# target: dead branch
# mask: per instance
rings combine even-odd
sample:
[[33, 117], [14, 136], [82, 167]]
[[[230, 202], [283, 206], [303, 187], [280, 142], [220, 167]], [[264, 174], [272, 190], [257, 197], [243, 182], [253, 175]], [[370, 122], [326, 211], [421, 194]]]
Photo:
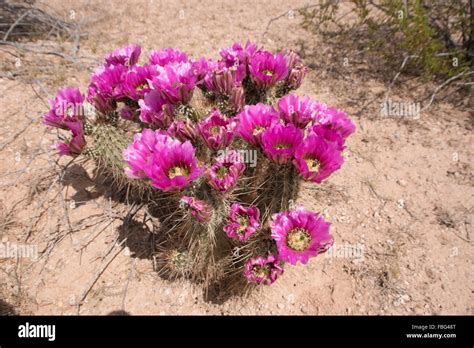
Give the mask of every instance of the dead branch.
[[29, 128], [34, 121], [33, 120], [29, 120], [31, 121], [23, 128], [12, 136], [5, 142], [0, 144], [0, 151], [4, 150], [3, 149], [14, 141]]
[[262, 35], [262, 37], [265, 37], [266, 33], [267, 35], [268, 30], [272, 23], [280, 19], [281, 18], [289, 15], [290, 11], [298, 12], [306, 10], [312, 8], [324, 6], [324, 4], [318, 4], [316, 5], [308, 5], [301, 7], [293, 9], [290, 9], [279, 15], [270, 19], [268, 22], [266, 27]]
[[435, 98], [437, 93], [443, 88], [452, 82], [464, 76], [468, 76], [469, 75], [474, 74], [474, 71], [468, 71], [466, 70], [456, 75], [451, 77], [435, 88], [435, 89], [432, 94], [428, 103], [420, 111], [424, 111], [428, 109], [432, 104]]
[[58, 36], [63, 36], [68, 34], [75, 29], [74, 25], [65, 21], [57, 16], [50, 14], [32, 5], [15, 3], [6, 1], [0, 1], [0, 8], [1, 18], [3, 26], [9, 28], [6, 30], [0, 30], [0, 35], [3, 35], [3, 40], [5, 41], [10, 37], [17, 39], [22, 37], [34, 35], [38, 37], [46, 34], [50, 35], [52, 32]]
[[405, 56], [405, 57], [398, 71], [390, 83], [387, 89], [384, 100], [384, 103], [387, 103], [388, 99], [391, 89], [395, 83], [399, 76], [402, 72], [404, 68], [409, 60], [410, 59], [419, 57], [416, 55], [408, 55], [410, 56]]
[[126, 239], [124, 239], [118, 244], [113, 244], [109, 251], [111, 252], [116, 249], [109, 257], [108, 259], [103, 261], [101, 266], [89, 283], [83, 292], [78, 302], [77, 307], [77, 314], [80, 315], [80, 307], [87, 297], [89, 293], [100, 277], [104, 273], [107, 268], [121, 251], [124, 249], [125, 245]]
[[37, 50], [34, 46], [30, 45], [17, 43], [8, 41], [0, 40], [0, 46], [8, 46], [16, 48], [18, 51], [36, 53], [38, 54], [51, 55], [59, 57], [73, 63], [77, 62], [79, 60], [88, 60], [94, 63], [98, 63], [101, 61], [94, 57], [84, 56], [80, 56], [78, 57], [61, 52], [52, 50]]

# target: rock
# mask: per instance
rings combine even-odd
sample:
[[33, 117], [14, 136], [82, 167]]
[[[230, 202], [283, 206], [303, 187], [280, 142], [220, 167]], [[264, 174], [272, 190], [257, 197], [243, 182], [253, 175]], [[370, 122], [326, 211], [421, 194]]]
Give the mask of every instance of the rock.
[[404, 209], [405, 207], [405, 203], [404, 199], [399, 199], [397, 202], [398, 206], [400, 209]]
[[295, 298], [294, 294], [290, 294], [288, 295], [287, 295], [285, 299], [286, 299], [288, 303], [293, 304], [295, 303]]
[[278, 303], [277, 307], [280, 309], [283, 309], [285, 307], [283, 303]]
[[401, 179], [399, 180], [397, 180], [397, 184], [398, 184], [403, 187], [406, 187], [407, 183], [405, 180]]

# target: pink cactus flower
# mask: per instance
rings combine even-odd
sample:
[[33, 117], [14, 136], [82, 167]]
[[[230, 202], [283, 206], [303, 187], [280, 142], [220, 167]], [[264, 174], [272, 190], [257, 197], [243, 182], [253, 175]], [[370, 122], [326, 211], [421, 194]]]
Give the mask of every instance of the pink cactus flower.
[[138, 178], [142, 179], [148, 177], [145, 173], [145, 168], [149, 167], [152, 163], [154, 154], [159, 148], [180, 144], [180, 142], [168, 136], [164, 131], [160, 130], [153, 131], [153, 130], [144, 128], [141, 133], [135, 134], [133, 143], [131, 143], [123, 153], [124, 160], [128, 163], [128, 168], [125, 169], [125, 173], [131, 178]]
[[302, 64], [300, 58], [294, 51], [290, 50], [286, 55], [288, 63], [289, 74], [286, 80], [286, 84], [289, 88], [294, 90], [300, 87], [303, 80], [308, 72], [308, 68]]
[[247, 239], [257, 231], [260, 226], [259, 220], [260, 214], [259, 209], [255, 206], [251, 206], [246, 208], [241, 205], [237, 203], [233, 203], [230, 211], [229, 218], [229, 223], [224, 226], [224, 230], [229, 237], [240, 240], [242, 242], [246, 241]]
[[152, 81], [153, 88], [154, 88], [162, 95], [165, 100], [172, 104], [186, 104], [191, 99], [197, 80], [195, 74], [194, 76], [191, 63], [176, 63], [171, 65], [157, 66], [158, 74]]
[[173, 118], [174, 112], [174, 106], [167, 101], [163, 97], [157, 90], [152, 90], [146, 94], [143, 100], [139, 100], [138, 105], [139, 103], [140, 120], [145, 123], [154, 125], [161, 128], [167, 128], [171, 123]]
[[306, 96], [304, 97], [300, 97], [294, 94], [289, 94], [288, 96], [282, 97], [278, 103], [278, 107], [280, 112], [281, 119], [283, 119], [286, 123], [290, 123], [299, 128], [304, 129], [313, 119], [315, 113], [314, 109], [314, 105], [310, 98]]
[[207, 118], [198, 123], [199, 134], [209, 148], [215, 151], [222, 149], [230, 145], [233, 139], [237, 125], [235, 121], [229, 119], [220, 113], [220, 111], [216, 108], [213, 109]]
[[329, 129], [333, 130], [337, 132], [345, 139], [353, 133], [355, 132], [356, 127], [352, 120], [348, 117], [346, 113], [337, 109], [332, 107], [328, 107], [323, 104], [319, 104], [319, 111], [317, 114], [313, 123]]
[[145, 167], [144, 172], [151, 180], [151, 185], [165, 192], [173, 192], [181, 190], [188, 186], [203, 173], [204, 168], [200, 167], [195, 156], [195, 149], [189, 141], [182, 143], [173, 143], [170, 145], [159, 147], [153, 156], [151, 165]]
[[156, 67], [149, 65], [143, 66], [133, 66], [125, 75], [123, 84], [123, 88], [124, 94], [132, 100], [137, 101], [144, 98], [145, 94], [147, 94], [151, 89], [149, 83], [157, 74]]
[[278, 124], [270, 127], [262, 133], [262, 147], [264, 152], [270, 159], [279, 164], [287, 164], [293, 157], [295, 150], [299, 146], [303, 139], [303, 134], [302, 130], [297, 128], [290, 124], [285, 126], [285, 125]]
[[184, 141], [188, 140], [192, 142], [196, 141], [198, 136], [196, 127], [188, 118], [183, 120], [174, 120], [169, 127], [167, 131], [168, 134], [184, 142]]
[[278, 257], [283, 261], [288, 262], [294, 265], [299, 261], [305, 265], [309, 259], [327, 250], [333, 244], [333, 239], [329, 232], [329, 223], [316, 213], [308, 211], [300, 207], [291, 211], [281, 212], [272, 216], [271, 229], [271, 236], [276, 241], [278, 252]]
[[149, 64], [163, 66], [174, 63], [178, 63], [187, 62], [188, 58], [186, 54], [176, 49], [170, 48], [166, 48], [158, 51], [154, 50], [150, 52], [149, 59]]
[[54, 99], [49, 101], [51, 107], [50, 111], [43, 116], [43, 123], [49, 126], [64, 129], [70, 129], [65, 122], [77, 121], [84, 118], [84, 111], [83, 107], [84, 97], [77, 88], [63, 88], [58, 91]]
[[106, 57], [106, 66], [116, 65], [131, 66], [137, 63], [141, 53], [141, 47], [134, 44], [130, 44], [126, 46], [118, 49], [117, 49], [110, 53]]
[[272, 106], [259, 103], [255, 105], [245, 106], [243, 111], [238, 114], [237, 117], [239, 121], [238, 131], [240, 136], [249, 143], [255, 146], [260, 146], [262, 134], [268, 127], [279, 123], [279, 119], [278, 114]]
[[181, 204], [186, 208], [187, 208], [191, 215], [200, 222], [208, 222], [212, 216], [213, 210], [211, 206], [205, 202], [189, 196], [183, 196], [180, 201]]
[[215, 189], [221, 193], [226, 193], [231, 191], [236, 185], [238, 180], [246, 168], [242, 157], [237, 151], [229, 151], [226, 155], [215, 159], [214, 163], [207, 171], [208, 183]]
[[72, 132], [72, 139], [66, 142], [61, 142], [52, 146], [53, 148], [57, 150], [59, 155], [66, 155], [70, 156], [75, 157], [82, 153], [83, 150], [86, 145], [86, 141], [84, 136], [83, 123], [80, 119], [77, 121], [66, 121], [65, 124], [67, 128]]
[[104, 113], [113, 112], [116, 108], [116, 102], [124, 97], [125, 97], [123, 86], [126, 73], [128, 72], [128, 68], [122, 65], [113, 65], [106, 67], [102, 67], [96, 70], [92, 76], [88, 89], [87, 99], [89, 103], [95, 106], [100, 112]]
[[288, 74], [288, 70], [286, 58], [283, 54], [279, 53], [275, 55], [266, 51], [262, 51], [257, 53], [250, 59], [249, 68], [250, 76], [257, 86], [264, 88], [268, 88], [274, 86], [278, 82], [284, 80]]
[[343, 158], [340, 151], [334, 146], [328, 143], [322, 138], [311, 132], [295, 151], [295, 158], [293, 162], [302, 177], [306, 180], [320, 183], [341, 167], [343, 162]]
[[282, 267], [282, 263], [277, 257], [273, 255], [266, 256], [268, 257], [260, 256], [255, 258], [251, 258], [246, 262], [244, 270], [244, 275], [249, 283], [269, 285], [273, 284], [277, 279], [284, 271]]

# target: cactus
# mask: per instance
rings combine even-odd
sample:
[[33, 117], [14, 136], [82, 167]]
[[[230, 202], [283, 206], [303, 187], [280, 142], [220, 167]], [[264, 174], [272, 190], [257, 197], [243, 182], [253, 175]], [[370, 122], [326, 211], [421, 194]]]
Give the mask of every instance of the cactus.
[[[55, 145], [61, 154], [75, 156], [83, 155], [93, 160], [101, 174], [110, 179], [113, 189], [125, 203], [138, 202], [158, 221], [155, 239], [154, 264], [157, 272], [168, 279], [185, 278], [203, 286], [207, 292], [229, 294], [242, 293], [260, 284], [271, 284], [282, 274], [284, 263], [307, 262], [308, 258], [326, 250], [332, 242], [328, 225], [319, 215], [294, 206], [302, 179], [319, 183], [341, 167], [345, 140], [354, 130], [354, 126], [344, 113], [320, 103], [293, 95], [284, 96], [288, 91], [298, 88], [307, 71], [294, 52], [272, 54], [249, 42], [244, 48], [239, 43], [220, 52], [223, 59], [217, 62], [204, 59], [192, 60], [179, 50], [168, 49], [151, 53], [149, 65], [137, 65], [140, 48], [134, 44], [108, 54], [104, 67], [92, 76], [87, 98], [97, 114], [94, 119], [75, 112], [81, 108], [59, 107], [64, 104], [83, 104], [84, 98], [77, 89], [62, 89], [52, 102], [53, 107], [44, 117], [45, 124], [73, 132], [71, 140]], [[251, 154], [255, 160], [251, 165], [245, 155]]]

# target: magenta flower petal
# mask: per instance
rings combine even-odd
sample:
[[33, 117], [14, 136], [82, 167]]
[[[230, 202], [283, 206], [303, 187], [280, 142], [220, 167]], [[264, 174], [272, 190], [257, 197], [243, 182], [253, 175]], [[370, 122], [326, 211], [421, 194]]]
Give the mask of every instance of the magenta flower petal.
[[249, 237], [255, 233], [260, 226], [259, 220], [260, 214], [259, 209], [255, 206], [251, 206], [248, 208], [246, 208], [237, 203], [233, 203], [231, 207], [230, 213], [228, 218], [229, 222], [228, 224], [224, 226], [224, 230], [229, 237], [240, 240], [242, 242], [246, 241]]
[[51, 107], [50, 111], [43, 116], [43, 123], [50, 126], [63, 129], [69, 129], [65, 122], [72, 121], [76, 121], [84, 118], [84, 111], [83, 107], [84, 97], [77, 88], [63, 88], [65, 89], [60, 89], [54, 99], [49, 102]]
[[86, 144], [84, 133], [82, 120], [78, 120], [76, 121], [69, 121], [65, 122], [65, 126], [72, 132], [72, 138], [68, 141], [59, 143], [52, 146], [57, 150], [60, 155], [68, 155], [74, 157], [78, 156], [84, 148]]
[[211, 206], [205, 202], [189, 196], [183, 196], [180, 201], [189, 211], [191, 215], [195, 218], [200, 222], [205, 222], [209, 221], [212, 215], [213, 211]]
[[170, 63], [178, 63], [187, 62], [188, 58], [186, 54], [176, 49], [170, 48], [166, 48], [159, 51], [154, 50], [150, 52], [149, 60], [150, 64], [164, 66]]
[[345, 140], [339, 132], [329, 127], [318, 124], [315, 125], [310, 127], [309, 130], [309, 134], [314, 134], [319, 137], [325, 140], [329, 144], [335, 147], [337, 150], [342, 151], [345, 149]]
[[134, 44], [130, 44], [122, 48], [119, 48], [107, 55], [106, 60], [106, 66], [116, 65], [131, 66], [137, 63], [141, 53], [141, 47]]
[[212, 76], [214, 71], [218, 69], [218, 63], [211, 59], [207, 59], [203, 57], [198, 60], [191, 61], [193, 72], [197, 80], [196, 84], [208, 88], [212, 85]]
[[302, 208], [298, 208], [293, 210], [279, 213], [272, 216], [271, 229], [271, 236], [276, 241], [279, 259], [294, 265], [299, 261], [304, 264], [308, 263], [309, 258], [317, 255], [329, 249], [333, 243], [333, 239], [329, 232], [329, 223], [317, 214], [306, 210]]
[[125, 75], [123, 84], [123, 88], [124, 94], [132, 100], [137, 101], [144, 98], [145, 94], [147, 94], [151, 89], [149, 82], [158, 74], [156, 68], [153, 66], [148, 65], [144, 66], [133, 66]]
[[328, 107], [323, 104], [318, 104], [318, 112], [314, 120], [314, 124], [333, 130], [337, 132], [345, 139], [353, 133], [355, 132], [356, 126], [347, 115], [346, 113], [337, 109], [332, 107]]
[[102, 67], [96, 70], [92, 76], [88, 89], [87, 100], [98, 109], [101, 113], [107, 113], [115, 110], [116, 106], [116, 102], [125, 96], [124, 91], [124, 82], [125, 76], [129, 69], [122, 65], [112, 65], [107, 67]]
[[191, 63], [183, 63], [176, 63], [172, 65], [167, 65], [163, 67], [157, 65], [158, 75], [152, 81], [153, 86], [163, 97], [167, 101], [172, 104], [186, 104], [191, 98], [197, 82], [197, 79], [193, 72]]
[[225, 65], [229, 67], [234, 65], [239, 64], [239, 56], [243, 50], [243, 49], [240, 43], [234, 43], [231, 47], [227, 48], [220, 49], [219, 52]]
[[174, 106], [167, 101], [157, 90], [152, 90], [146, 94], [143, 100], [139, 100], [140, 120], [145, 123], [154, 125], [163, 128], [168, 127], [172, 120], [174, 112]]
[[291, 89], [298, 89], [301, 85], [302, 81], [308, 72], [308, 68], [302, 64], [300, 58], [294, 51], [290, 50], [286, 55], [286, 58], [288, 62], [288, 66], [289, 72], [286, 82], [287, 86]]
[[328, 143], [322, 138], [311, 132], [295, 152], [295, 158], [293, 162], [302, 177], [306, 180], [320, 183], [341, 167], [343, 162], [343, 158], [340, 151], [334, 146]]
[[178, 139], [183, 142], [188, 140], [194, 142], [197, 138], [197, 130], [195, 125], [188, 119], [182, 120], [176, 120], [172, 122], [167, 131], [168, 134]]
[[125, 171], [128, 176], [132, 178], [144, 178], [148, 176], [145, 173], [145, 169], [152, 164], [153, 158], [153, 154], [161, 148], [168, 146], [173, 146], [180, 143], [180, 142], [168, 136], [164, 131], [158, 130], [154, 131], [150, 129], [143, 129], [141, 133], [137, 133], [134, 137], [134, 141], [124, 151], [123, 156], [128, 165]]
[[249, 68], [251, 77], [257, 86], [264, 88], [268, 88], [274, 86], [278, 82], [284, 80], [288, 74], [288, 70], [286, 58], [282, 53], [274, 55], [271, 53], [266, 51], [262, 51], [257, 53], [250, 59]]
[[237, 115], [239, 122], [238, 131], [240, 136], [249, 143], [255, 146], [259, 146], [261, 143], [261, 137], [263, 132], [269, 127], [278, 123], [279, 119], [278, 114], [272, 106], [259, 103], [255, 105], [245, 106], [244, 110]]
[[215, 61], [209, 60], [204, 67], [204, 63], [199, 63], [200, 66], [196, 66], [196, 62], [193, 67], [194, 72], [198, 80], [197, 84], [199, 84], [204, 91], [208, 91], [215, 92], [216, 88], [214, 78], [215, 74], [222, 68], [222, 64]]
[[171, 192], [178, 191], [186, 187], [199, 177], [202, 173], [204, 168], [198, 166], [197, 160], [195, 156], [195, 150], [190, 142], [188, 141], [182, 143], [173, 143], [169, 145], [161, 147], [153, 154], [152, 163], [144, 169], [145, 173], [151, 180], [153, 186], [166, 192]]
[[239, 112], [244, 108], [245, 104], [245, 97], [244, 90], [242, 86], [239, 86], [234, 88], [231, 92], [230, 97], [229, 95], [228, 105], [235, 113]]
[[119, 113], [120, 117], [126, 120], [134, 120], [136, 115], [135, 116], [135, 112], [133, 108], [127, 105], [123, 105], [120, 109], [119, 107]]
[[258, 50], [257, 45], [249, 41], [248, 40], [244, 48], [242, 46], [240, 43], [234, 43], [231, 47], [219, 50], [219, 54], [221, 55], [223, 61], [227, 67], [234, 66], [241, 64], [248, 65], [249, 61]]
[[283, 263], [273, 255], [266, 256], [268, 257], [261, 256], [254, 258], [250, 258], [246, 263], [244, 269], [244, 275], [247, 279], [249, 283], [262, 284], [266, 285], [270, 285], [274, 283], [279, 275], [281, 275], [284, 271], [281, 265]]
[[285, 126], [286, 125], [276, 124], [278, 125], [273, 125], [263, 132], [262, 137], [262, 146], [265, 153], [270, 159], [279, 164], [284, 164], [290, 161], [292, 158], [296, 149], [300, 144], [303, 139], [303, 131], [290, 124]]
[[211, 75], [209, 79], [204, 82], [206, 82], [206, 86], [210, 91], [226, 96], [230, 96], [234, 89], [242, 86], [242, 82], [246, 75], [246, 70], [243, 64], [228, 67], [220, 63], [217, 68], [213, 70]]
[[213, 108], [209, 116], [205, 119], [198, 123], [198, 129], [202, 139], [206, 144], [209, 148], [215, 151], [222, 149], [230, 145], [234, 137], [234, 132], [238, 124], [233, 120], [229, 119], [220, 113], [220, 112], [217, 108]]
[[54, 99], [50, 100], [51, 110], [43, 116], [43, 123], [49, 126], [71, 131], [72, 135], [70, 140], [53, 145], [53, 148], [57, 150], [60, 155], [67, 155], [75, 157], [81, 153], [86, 144], [83, 127], [84, 117], [84, 111], [83, 107], [84, 97], [77, 88], [65, 88], [58, 91], [58, 92]]
[[242, 156], [237, 152], [232, 150], [226, 153], [226, 155], [215, 159], [214, 163], [207, 171], [208, 183], [219, 192], [226, 193], [232, 190], [245, 169], [245, 165]]
[[281, 118], [287, 123], [291, 123], [296, 127], [304, 129], [313, 119], [313, 117], [316, 112], [314, 108], [314, 104], [309, 97], [300, 97], [294, 94], [290, 94], [280, 99], [278, 105], [280, 113]]

